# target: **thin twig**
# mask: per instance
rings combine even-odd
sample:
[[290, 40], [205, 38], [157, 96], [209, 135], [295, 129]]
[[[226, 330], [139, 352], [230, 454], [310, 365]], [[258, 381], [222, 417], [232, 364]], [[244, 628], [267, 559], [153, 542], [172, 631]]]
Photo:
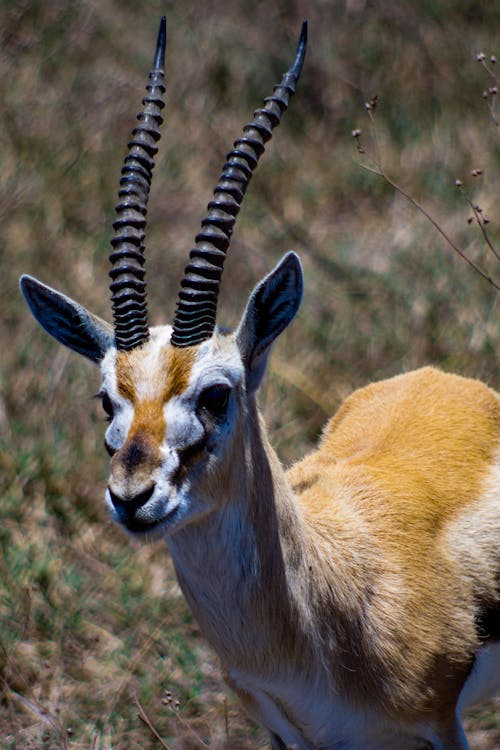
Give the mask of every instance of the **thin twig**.
[[168, 706], [173, 713], [174, 713], [179, 724], [199, 742], [202, 747], [209, 749], [209, 747], [193, 728], [184, 720], [179, 711], [180, 701], [174, 696], [170, 690], [166, 690], [162, 699], [162, 704]]
[[[417, 200], [389, 177], [385, 171], [383, 166], [380, 145], [378, 139], [378, 135], [373, 112], [374, 107], [369, 105], [365, 105], [372, 127], [375, 146], [375, 161], [376, 167], [372, 167], [366, 164], [360, 163], [360, 166], [367, 171], [380, 177], [394, 190], [407, 199], [416, 209], [422, 213], [455, 252], [475, 271], [495, 288], [500, 291], [500, 285], [495, 282], [492, 278], [473, 262], [442, 228], [425, 207], [420, 204]], [[358, 143], [358, 150], [360, 153], [359, 140], [359, 136], [356, 136]]]
[[210, 750], [209, 746], [200, 736], [183, 718], [180, 714], [178, 710], [175, 706], [171, 706], [171, 709], [175, 715], [179, 723], [200, 743], [203, 748]]
[[167, 744], [158, 732], [152, 723], [141, 704], [137, 696], [136, 695], [135, 701], [138, 711], [138, 716], [140, 720], [144, 723], [151, 732], [158, 740], [162, 746], [166, 750], [171, 750]]
[[[498, 91], [498, 78], [486, 61], [486, 57], [484, 53], [481, 52], [476, 55], [476, 59], [480, 62], [482, 66], [494, 82], [494, 85], [490, 87], [483, 92], [483, 98], [486, 100], [489, 112], [492, 119], [497, 128], [500, 127], [500, 123], [496, 116], [495, 110]], [[490, 59], [491, 64], [496, 64], [496, 57], [492, 55]]]
[[57, 735], [61, 743], [63, 750], [68, 750], [66, 732], [58, 718], [54, 716], [38, 702], [27, 698], [11, 688], [4, 680], [3, 682], [4, 690], [8, 697], [14, 698], [27, 710], [33, 714], [41, 721], [44, 726], [53, 730]]
[[224, 710], [225, 728], [226, 740], [227, 748], [229, 748], [229, 726], [228, 705], [228, 700], [226, 695], [224, 698]]
[[121, 695], [132, 678], [136, 666], [140, 664], [151, 647], [159, 638], [163, 628], [163, 624], [159, 624], [148, 637], [144, 643], [134, 656], [130, 660], [118, 686], [114, 692], [113, 697], [110, 703], [109, 713], [111, 713], [115, 708]]
[[390, 178], [388, 177], [386, 173], [378, 169], [372, 168], [365, 164], [359, 164], [362, 168], [380, 177], [396, 191], [404, 197], [416, 208], [421, 212], [436, 229], [457, 254], [479, 274], [495, 288], [500, 291], [500, 286], [487, 274], [471, 260], [449, 236], [427, 210], [408, 193]]
[[481, 216], [481, 212], [477, 205], [475, 205], [463, 190], [461, 186], [458, 186], [464, 198], [470, 207], [474, 215], [476, 222], [480, 229], [483, 236], [485, 242], [489, 248], [496, 258], [496, 259], [500, 261], [500, 255], [491, 241], [485, 226], [485, 219]]

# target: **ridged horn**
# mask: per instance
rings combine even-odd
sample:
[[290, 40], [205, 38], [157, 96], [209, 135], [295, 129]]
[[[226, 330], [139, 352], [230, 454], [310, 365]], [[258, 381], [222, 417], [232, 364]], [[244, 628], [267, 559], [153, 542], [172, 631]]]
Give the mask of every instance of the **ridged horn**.
[[219, 180], [214, 190], [214, 196], [207, 206], [207, 214], [201, 223], [201, 231], [195, 238], [196, 246], [190, 251], [189, 262], [185, 269], [178, 298], [170, 344], [176, 347], [194, 346], [211, 337], [216, 323], [217, 301], [224, 263], [234, 225], [242, 200], [259, 159], [272, 135], [273, 128], [279, 125], [282, 115], [287, 109], [303, 66], [307, 41], [307, 22], [303, 22], [294, 62], [270, 97], [266, 98], [262, 107], [254, 112], [254, 120], [243, 127], [243, 136], [234, 143], [233, 150], [228, 154]]
[[132, 132], [132, 138], [128, 145], [129, 152], [124, 161], [116, 209], [117, 218], [113, 224], [114, 236], [111, 242], [113, 249], [110, 255], [111, 269], [109, 273], [112, 280], [110, 285], [116, 346], [118, 350], [125, 351], [135, 348], [146, 342], [149, 337], [147, 313], [147, 302], [144, 265], [144, 246], [147, 206], [154, 165], [153, 158], [158, 151], [157, 144], [160, 138], [159, 128], [163, 121], [161, 114], [163, 108], [165, 51], [166, 41], [166, 18], [161, 17], [154, 60], [147, 87], [147, 93], [143, 101], [144, 109], [137, 117], [140, 123]]

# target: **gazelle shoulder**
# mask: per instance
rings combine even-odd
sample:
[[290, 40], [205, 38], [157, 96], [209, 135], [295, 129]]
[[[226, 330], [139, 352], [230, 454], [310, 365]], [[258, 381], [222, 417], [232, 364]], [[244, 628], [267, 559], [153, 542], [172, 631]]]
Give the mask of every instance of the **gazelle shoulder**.
[[403, 445], [409, 438], [418, 439], [421, 444], [445, 436], [447, 440], [460, 439], [464, 430], [472, 430], [471, 436], [477, 437], [481, 444], [500, 436], [500, 396], [481, 381], [443, 372], [435, 367], [426, 367], [371, 384], [356, 391], [348, 397], [330, 421], [326, 425], [320, 445], [320, 450], [334, 451], [337, 458], [376, 446], [381, 447], [381, 441], [391, 440], [395, 447]]
[[304, 495], [302, 501], [330, 505], [334, 496], [354, 498], [367, 497], [369, 503], [403, 505], [406, 513], [410, 513], [412, 508], [418, 513], [446, 511], [460, 503], [470, 503], [479, 496], [492, 466], [498, 461], [500, 437], [500, 396], [480, 381], [446, 373], [431, 367], [427, 367], [369, 385], [352, 393], [325, 426], [318, 448], [289, 470], [288, 476], [297, 496]]

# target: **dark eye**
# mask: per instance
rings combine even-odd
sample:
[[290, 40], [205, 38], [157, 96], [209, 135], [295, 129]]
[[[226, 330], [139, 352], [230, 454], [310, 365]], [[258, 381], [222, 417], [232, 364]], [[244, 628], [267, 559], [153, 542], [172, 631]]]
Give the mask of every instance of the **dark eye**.
[[103, 408], [107, 416], [107, 421], [111, 421], [113, 419], [114, 413], [113, 407], [110, 399], [107, 393], [101, 393], [100, 395], [102, 403]]
[[207, 412], [213, 416], [220, 418], [225, 414], [231, 390], [227, 385], [216, 385], [205, 389], [200, 395], [198, 401], [198, 408]]

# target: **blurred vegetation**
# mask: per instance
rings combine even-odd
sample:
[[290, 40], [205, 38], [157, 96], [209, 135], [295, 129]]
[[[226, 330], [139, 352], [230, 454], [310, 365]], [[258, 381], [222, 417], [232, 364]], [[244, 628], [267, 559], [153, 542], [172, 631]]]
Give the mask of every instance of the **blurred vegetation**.
[[[120, 166], [151, 62], [158, 17], [166, 11], [168, 18], [166, 125], [149, 210], [148, 274], [153, 321], [169, 321], [185, 259], [226, 153], [251, 113], [288, 67], [303, 17], [310, 19], [310, 48], [297, 94], [250, 187], [233, 242], [222, 292], [220, 321], [235, 326], [251, 288], [288, 248], [297, 249], [304, 262], [307, 290], [299, 317], [277, 346], [260, 400], [276, 447], [287, 464], [313, 445], [326, 418], [355, 386], [428, 363], [480, 378], [499, 388], [498, 351], [500, 336], [498, 293], [456, 255], [423, 216], [383, 181], [359, 166], [374, 156], [373, 134], [363, 104], [377, 93], [377, 133], [386, 172], [427, 208], [466, 253], [500, 284], [500, 264], [487, 247], [455, 180], [490, 219], [490, 239], [499, 248], [500, 132], [481, 93], [493, 84], [475, 54], [499, 54], [500, 4], [486, 0], [324, 0], [137, 2], [106, 0], [3, 0], [0, 33], [2, 124], [0, 131], [0, 188], [2, 288], [0, 383], [0, 747], [6, 749], [245, 748], [265, 747], [265, 739], [225, 695], [216, 659], [203, 642], [181, 596], [164, 546], [142, 547], [131, 544], [107, 518], [102, 499], [106, 473], [100, 407], [90, 399], [98, 388], [98, 370], [54, 344], [34, 323], [17, 290], [18, 276], [26, 271], [69, 294], [102, 317], [109, 318], [107, 282], [108, 246]], [[467, 722], [474, 749], [491, 750], [500, 745], [499, 703], [484, 708]], [[351, 132], [360, 127], [367, 155], [358, 155]]]

